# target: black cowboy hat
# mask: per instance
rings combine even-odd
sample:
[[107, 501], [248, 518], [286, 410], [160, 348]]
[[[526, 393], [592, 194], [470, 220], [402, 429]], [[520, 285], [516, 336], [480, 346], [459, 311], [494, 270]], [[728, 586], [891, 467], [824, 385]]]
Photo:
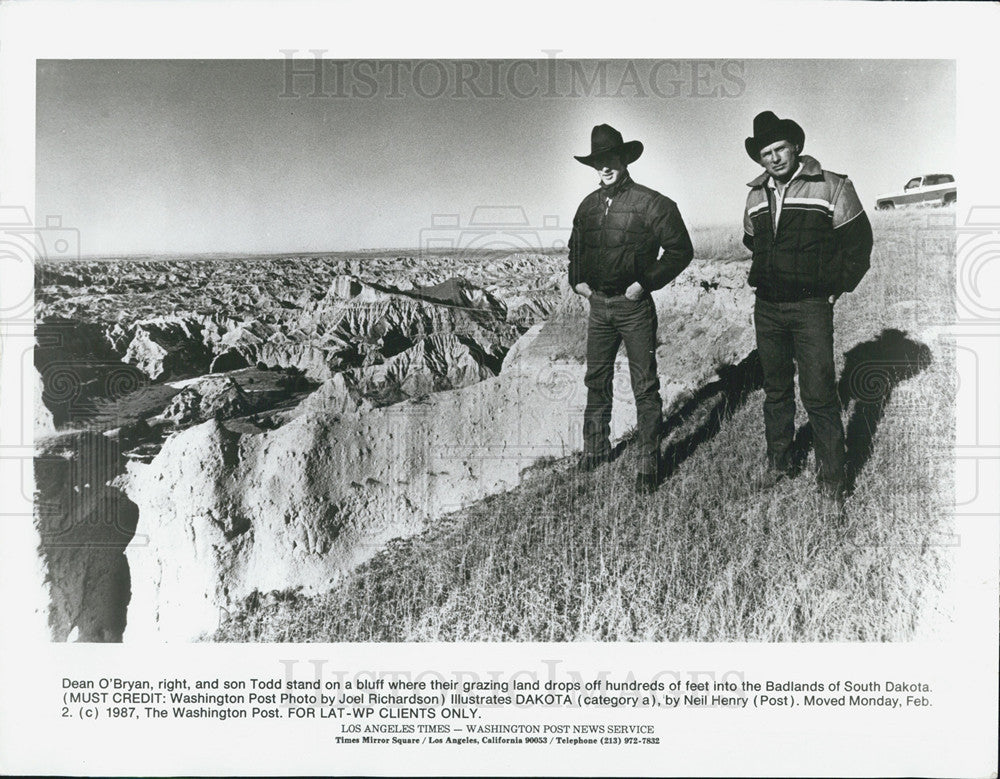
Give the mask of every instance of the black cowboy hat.
[[786, 140], [799, 147], [800, 152], [804, 144], [805, 134], [801, 126], [791, 119], [779, 119], [772, 111], [765, 111], [758, 114], [753, 121], [753, 136], [745, 139], [745, 147], [748, 154], [755, 162], [760, 163], [760, 152], [762, 148], [781, 140]]
[[593, 165], [594, 160], [612, 154], [618, 154], [622, 162], [627, 165], [639, 158], [643, 150], [643, 144], [639, 141], [635, 140], [624, 143], [623, 137], [619, 131], [607, 124], [602, 124], [594, 127], [591, 136], [591, 153], [586, 156], [573, 156], [577, 160], [586, 165]]

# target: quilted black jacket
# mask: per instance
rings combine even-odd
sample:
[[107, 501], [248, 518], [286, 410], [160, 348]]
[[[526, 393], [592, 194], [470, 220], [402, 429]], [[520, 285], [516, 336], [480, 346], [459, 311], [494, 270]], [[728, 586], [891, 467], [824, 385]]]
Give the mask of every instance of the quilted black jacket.
[[[691, 261], [693, 253], [690, 237], [675, 203], [658, 192], [637, 184], [627, 175], [611, 188], [599, 188], [584, 198], [575, 215], [569, 246], [569, 280], [572, 287], [584, 281], [593, 289], [612, 295], [622, 294], [633, 282], [638, 281], [646, 291], [658, 290], [674, 279]], [[607, 205], [607, 195], [612, 196], [611, 205]]]

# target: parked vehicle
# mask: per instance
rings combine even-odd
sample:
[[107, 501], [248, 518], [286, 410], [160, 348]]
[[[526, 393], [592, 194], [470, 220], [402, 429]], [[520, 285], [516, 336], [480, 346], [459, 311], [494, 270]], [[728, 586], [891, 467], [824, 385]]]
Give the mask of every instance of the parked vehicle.
[[901, 193], [892, 193], [879, 196], [876, 201], [876, 208], [882, 210], [905, 206], [928, 205], [949, 205], [955, 203], [957, 198], [957, 192], [954, 176], [947, 174], [929, 174], [910, 179], [905, 185]]

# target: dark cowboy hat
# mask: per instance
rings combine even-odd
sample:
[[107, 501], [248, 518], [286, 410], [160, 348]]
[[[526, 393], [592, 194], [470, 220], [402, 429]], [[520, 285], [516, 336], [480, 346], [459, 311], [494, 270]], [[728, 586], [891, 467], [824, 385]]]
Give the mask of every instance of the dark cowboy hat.
[[643, 144], [636, 140], [625, 143], [620, 132], [605, 123], [594, 127], [591, 136], [591, 153], [586, 156], [573, 156], [577, 160], [586, 165], [593, 165], [594, 160], [611, 154], [618, 154], [625, 165], [629, 164], [639, 158], [643, 150]]
[[756, 116], [753, 121], [753, 136], [745, 139], [745, 147], [748, 154], [755, 162], [760, 163], [760, 152], [762, 148], [781, 140], [786, 140], [799, 147], [800, 151], [804, 145], [805, 134], [801, 126], [791, 119], [779, 119], [772, 111], [764, 111]]

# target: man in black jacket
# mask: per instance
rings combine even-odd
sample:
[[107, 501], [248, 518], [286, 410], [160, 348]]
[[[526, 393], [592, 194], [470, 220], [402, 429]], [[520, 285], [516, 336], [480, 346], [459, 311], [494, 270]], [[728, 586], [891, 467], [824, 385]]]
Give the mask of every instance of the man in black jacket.
[[690, 238], [674, 201], [632, 181], [627, 166], [641, 155], [644, 146], [638, 141], [625, 142], [620, 132], [604, 124], [592, 128], [591, 154], [574, 158], [598, 171], [601, 186], [582, 201], [575, 216], [569, 246], [569, 281], [573, 290], [589, 300], [586, 384], [588, 391], [584, 422], [584, 451], [579, 467], [587, 472], [610, 459], [610, 425], [614, 361], [622, 341], [625, 345], [637, 411], [638, 470], [635, 488], [642, 493], [654, 492], [658, 483], [661, 416], [662, 410], [655, 356], [657, 315], [650, 293], [672, 281], [689, 263], [694, 255]]
[[753, 136], [745, 139], [746, 152], [766, 171], [748, 184], [750, 190], [744, 215], [744, 244], [754, 253], [748, 282], [756, 291], [754, 318], [758, 350], [764, 374], [764, 413], [768, 468], [761, 485], [769, 486], [792, 472], [791, 451], [794, 432], [795, 403], [793, 382], [796, 364], [799, 372], [799, 392], [813, 431], [820, 493], [841, 504], [844, 486], [845, 447], [833, 358], [833, 307], [840, 294], [853, 291], [868, 269], [873, 242], [871, 225], [848, 177], [824, 170], [814, 158], [801, 154], [806, 134], [797, 123], [768, 111], [754, 117]]

